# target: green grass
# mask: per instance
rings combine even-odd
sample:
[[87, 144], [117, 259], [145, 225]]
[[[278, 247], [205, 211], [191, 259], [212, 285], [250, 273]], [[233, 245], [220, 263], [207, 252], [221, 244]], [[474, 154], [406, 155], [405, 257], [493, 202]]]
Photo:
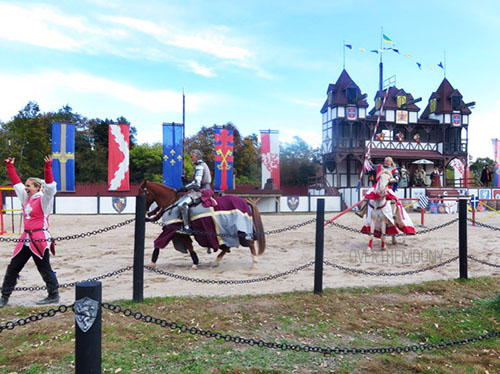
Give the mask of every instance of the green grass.
[[[170, 321], [205, 330], [271, 342], [328, 347], [388, 347], [456, 340], [500, 329], [500, 311], [499, 278], [479, 278], [466, 281], [439, 281], [396, 287], [381, 287], [327, 290], [321, 295], [299, 292], [272, 295], [211, 298], [199, 297], [172, 297], [149, 299], [139, 304], [128, 301], [114, 302], [124, 307]], [[361, 355], [325, 355], [314, 353], [284, 351], [226, 342], [146, 323], [103, 309], [102, 373], [332, 373], [497, 373], [500, 369], [500, 339], [489, 339], [476, 343], [420, 353]], [[74, 314], [69, 312], [2, 332], [0, 336], [0, 373], [74, 373]], [[0, 309], [0, 323], [5, 324], [47, 309], [8, 307]]]

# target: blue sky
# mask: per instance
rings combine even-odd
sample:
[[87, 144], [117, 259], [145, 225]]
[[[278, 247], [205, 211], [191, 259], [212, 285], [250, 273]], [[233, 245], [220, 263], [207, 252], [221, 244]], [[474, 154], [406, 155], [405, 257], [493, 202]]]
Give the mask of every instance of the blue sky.
[[[299, 136], [314, 147], [321, 143], [321, 109], [329, 83], [334, 83], [342, 71], [343, 40], [354, 48], [346, 51], [346, 70], [367, 96], [371, 109], [378, 84], [378, 55], [360, 50], [380, 49], [381, 27], [402, 54], [384, 51], [384, 77], [396, 75], [396, 86], [424, 100], [419, 104], [422, 112], [431, 94], [443, 80], [443, 70], [437, 66], [446, 51], [446, 75], [451, 84], [461, 92], [466, 102], [477, 101], [469, 125], [470, 153], [473, 157], [493, 157], [491, 138], [500, 138], [500, 21], [500, 3], [496, 1], [423, 1], [405, 4], [393, 1], [334, 0], [324, 1], [224, 1], [220, 0], [142, 1], [108, 0], [54, 1], [0, 1], [0, 121], [7, 121], [31, 100], [39, 103], [42, 111], [56, 110], [67, 104], [77, 112], [92, 118], [116, 118], [123, 115], [137, 128], [139, 143], [160, 141], [162, 122], [182, 122], [182, 90], [186, 92], [186, 135], [193, 135], [203, 126], [233, 122], [245, 136], [265, 128], [279, 130], [281, 142], [291, 142], [294, 136]], [[422, 71], [417, 68], [416, 61], [422, 63]]]

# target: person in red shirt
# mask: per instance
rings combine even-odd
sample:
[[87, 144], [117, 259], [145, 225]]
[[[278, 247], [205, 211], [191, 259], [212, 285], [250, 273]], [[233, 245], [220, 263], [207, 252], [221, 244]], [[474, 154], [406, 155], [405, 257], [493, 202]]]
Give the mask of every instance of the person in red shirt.
[[28, 178], [23, 185], [14, 167], [14, 158], [9, 157], [5, 161], [8, 174], [16, 194], [22, 204], [25, 231], [20, 237], [6, 271], [1, 290], [0, 307], [6, 306], [10, 296], [17, 283], [17, 277], [31, 256], [33, 258], [39, 272], [46, 284], [48, 296], [36, 303], [40, 305], [59, 302], [58, 282], [56, 276], [51, 267], [49, 249], [54, 254], [54, 243], [51, 239], [48, 229], [49, 227], [48, 220], [54, 197], [57, 191], [57, 185], [53, 178], [52, 169], [52, 156], [45, 156], [44, 181], [34, 177]]

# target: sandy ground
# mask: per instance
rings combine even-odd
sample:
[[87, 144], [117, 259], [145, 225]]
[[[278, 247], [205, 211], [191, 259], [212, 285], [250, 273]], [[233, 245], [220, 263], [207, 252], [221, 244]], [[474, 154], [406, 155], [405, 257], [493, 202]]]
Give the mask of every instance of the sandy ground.
[[[252, 269], [252, 260], [248, 248], [234, 248], [223, 260], [217, 269], [210, 266], [217, 254], [208, 254], [202, 247], [195, 247], [200, 259], [200, 265], [197, 271], [191, 269], [192, 262], [190, 257], [175, 251], [171, 245], [161, 251], [157, 268], [170, 273], [201, 279], [224, 280], [243, 280], [269, 276], [288, 271], [314, 260], [316, 223], [312, 223], [300, 228], [266, 236], [267, 248], [256, 267]], [[325, 227], [324, 259], [332, 263], [355, 269], [377, 272], [399, 272], [424, 268], [433, 264], [440, 263], [458, 255], [458, 221], [450, 226], [425, 234], [401, 238], [396, 246], [389, 243], [385, 253], [376, 248], [371, 254], [366, 252], [368, 236], [330, 226]], [[52, 265], [61, 284], [85, 280], [124, 268], [133, 264], [134, 233], [134, 222], [123, 227], [90, 237], [57, 242], [57, 255], [51, 258]], [[313, 290], [314, 280], [314, 265], [303, 270], [275, 279], [247, 284], [204, 284], [174, 278], [146, 270], [144, 277], [144, 297], [186, 295], [220, 296], [231, 295], [276, 293], [297, 290]], [[403, 284], [457, 278], [459, 274], [459, 264], [457, 260], [449, 264], [418, 274], [399, 276], [370, 276], [343, 271], [326, 265], [324, 269], [323, 288], [330, 288]], [[53, 215], [51, 219], [51, 230], [54, 237], [78, 234], [109, 226], [130, 219], [134, 215]], [[500, 264], [500, 232], [485, 228], [473, 227], [468, 222], [468, 254], [490, 263]], [[133, 299], [132, 269], [102, 280], [104, 302], [122, 299]], [[265, 230], [274, 230], [305, 222], [316, 216], [307, 214], [263, 215]], [[425, 214], [425, 227], [420, 226], [420, 213], [410, 213], [418, 231], [437, 226], [455, 219], [458, 215], [440, 214]], [[23, 269], [17, 287], [41, 286], [45, 285], [31, 259]], [[33, 305], [36, 300], [45, 297], [46, 291], [14, 291], [9, 301], [10, 305]], [[500, 276], [500, 268], [469, 261], [469, 277], [490, 276]], [[152, 252], [152, 242], [161, 230], [161, 226], [146, 223], [145, 264], [149, 264]], [[15, 243], [0, 242], [0, 273], [3, 279]], [[360, 230], [363, 221], [351, 212], [339, 218], [336, 222]], [[68, 304], [74, 302], [75, 288], [61, 288], [61, 303]], [[500, 229], [500, 213], [483, 222]], [[476, 218], [480, 222], [492, 213], [479, 213]], [[338, 213], [326, 213], [325, 219], [333, 218]], [[2, 236], [9, 239], [15, 236]]]

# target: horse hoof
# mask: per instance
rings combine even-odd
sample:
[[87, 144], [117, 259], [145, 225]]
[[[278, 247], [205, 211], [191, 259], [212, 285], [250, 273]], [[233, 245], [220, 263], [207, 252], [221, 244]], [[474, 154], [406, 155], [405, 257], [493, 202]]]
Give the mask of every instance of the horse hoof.
[[152, 268], [155, 268], [156, 267], [156, 263], [152, 262], [148, 265]]
[[217, 262], [215, 262], [211, 264], [211, 267], [215, 268], [219, 266], [219, 263]]
[[192, 265], [191, 269], [194, 270], [198, 270], [198, 266], [196, 265]]

